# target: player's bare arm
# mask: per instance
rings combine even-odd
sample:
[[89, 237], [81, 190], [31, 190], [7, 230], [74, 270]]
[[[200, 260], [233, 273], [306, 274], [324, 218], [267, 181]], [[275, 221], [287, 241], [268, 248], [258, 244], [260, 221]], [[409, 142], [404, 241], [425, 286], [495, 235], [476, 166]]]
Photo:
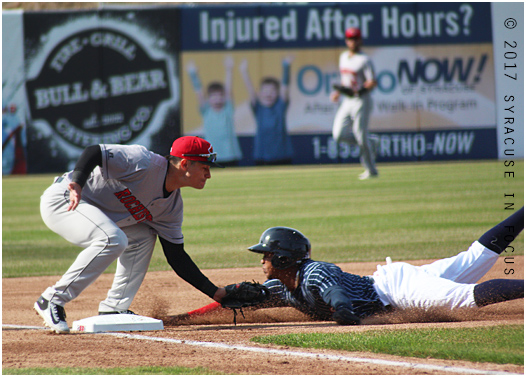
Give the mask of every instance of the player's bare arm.
[[240, 72], [244, 83], [249, 95], [250, 101], [253, 104], [255, 104], [257, 100], [257, 94], [250, 78], [250, 76], [248, 70], [248, 62], [245, 58], [241, 63], [239, 67]]
[[287, 57], [283, 59], [282, 63], [283, 73], [282, 80], [282, 84], [280, 89], [280, 93], [281, 97], [285, 102], [289, 102], [289, 98], [290, 76], [290, 67], [293, 60], [293, 56], [287, 56]]
[[227, 99], [232, 100], [232, 87], [233, 73], [234, 61], [232, 57], [231, 56], [227, 56], [224, 61], [225, 71], [225, 96]]
[[190, 78], [192, 85], [193, 88], [197, 96], [200, 106], [204, 105], [206, 103], [206, 99], [204, 94], [203, 91], [201, 81], [199, 77], [199, 73], [197, 67], [193, 61], [189, 61], [187, 64], [187, 72]]

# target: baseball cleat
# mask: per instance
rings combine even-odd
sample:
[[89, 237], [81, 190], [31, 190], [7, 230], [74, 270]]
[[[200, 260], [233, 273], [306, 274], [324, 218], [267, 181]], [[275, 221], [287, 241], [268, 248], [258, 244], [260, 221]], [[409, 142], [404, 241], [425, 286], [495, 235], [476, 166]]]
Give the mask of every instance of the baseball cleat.
[[368, 171], [366, 171], [359, 175], [359, 179], [361, 180], [365, 180], [373, 178], [377, 178], [378, 177], [378, 173], [372, 174]]
[[41, 296], [34, 304], [34, 308], [38, 314], [42, 317], [46, 326], [50, 328], [57, 333], [69, 333], [70, 330], [67, 324], [65, 311], [63, 307], [52, 303], [45, 299]]
[[103, 312], [99, 312], [99, 315], [104, 315], [121, 314], [128, 314], [135, 315], [137, 314], [130, 310], [121, 310], [121, 311]]

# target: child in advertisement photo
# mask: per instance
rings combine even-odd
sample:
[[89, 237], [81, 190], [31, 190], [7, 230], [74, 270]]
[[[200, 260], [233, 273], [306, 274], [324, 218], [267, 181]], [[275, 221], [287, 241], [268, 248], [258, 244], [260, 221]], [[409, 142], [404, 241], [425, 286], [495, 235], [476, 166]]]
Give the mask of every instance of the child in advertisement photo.
[[261, 80], [259, 89], [257, 93], [249, 76], [247, 59], [242, 61], [239, 68], [246, 88], [249, 94], [251, 108], [256, 120], [257, 128], [254, 140], [254, 158], [256, 165], [275, 165], [288, 164], [292, 163], [293, 150], [291, 138], [288, 134], [286, 119], [286, 115], [289, 103], [290, 66], [292, 61], [292, 57], [287, 57], [282, 60], [283, 75], [280, 83], [278, 79], [273, 77], [264, 77]]
[[224, 61], [225, 71], [225, 79], [224, 84], [218, 81], [209, 82], [205, 92], [203, 89], [196, 64], [192, 61], [188, 62], [187, 69], [193, 88], [197, 96], [199, 105], [199, 111], [203, 120], [203, 126], [204, 138], [211, 143], [218, 152], [218, 161], [224, 166], [237, 166], [242, 158], [242, 154], [238, 139], [235, 132], [234, 125], [234, 109], [232, 97], [232, 80], [233, 60], [230, 56], [226, 56]]

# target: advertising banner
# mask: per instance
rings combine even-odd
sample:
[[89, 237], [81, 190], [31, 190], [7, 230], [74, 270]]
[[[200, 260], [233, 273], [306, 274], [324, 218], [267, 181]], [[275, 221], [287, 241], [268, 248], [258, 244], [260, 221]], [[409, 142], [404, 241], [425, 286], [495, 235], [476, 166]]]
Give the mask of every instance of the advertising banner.
[[[378, 85], [372, 93], [373, 107], [368, 126], [383, 142], [377, 156], [377, 161], [394, 161], [436, 159], [448, 159], [452, 156], [431, 145], [440, 145], [445, 131], [452, 131], [448, 140], [463, 140], [466, 134], [471, 146], [456, 157], [463, 158], [495, 158], [497, 145], [482, 138], [495, 139], [495, 82], [491, 28], [482, 25], [491, 25], [490, 3], [311, 3], [303, 5], [262, 6], [258, 5], [182, 8], [182, 45], [181, 64], [183, 133], [198, 134], [210, 139], [220, 155], [236, 156], [233, 145], [239, 144], [242, 154], [240, 164], [249, 166], [257, 159], [258, 139], [263, 130], [262, 121], [251, 105], [253, 93], [262, 97], [265, 79], [281, 84], [277, 98], [284, 100], [281, 131], [265, 129], [266, 133], [275, 132], [275, 138], [280, 138], [279, 132], [286, 132], [293, 145], [293, 163], [318, 163], [315, 145], [323, 145], [330, 138], [334, 117], [340, 103], [331, 102], [329, 96], [333, 85], [340, 82], [338, 62], [340, 54], [345, 51], [343, 32], [348, 26], [360, 27], [363, 38], [363, 50], [372, 60]], [[228, 120], [218, 124], [229, 131], [214, 129], [206, 123], [211, 113], [205, 109], [210, 84], [219, 84], [226, 86]], [[422, 145], [418, 148], [411, 148], [411, 153], [398, 153], [393, 149], [398, 136], [406, 133]], [[218, 134], [237, 135], [237, 139], [219, 149]], [[358, 161], [350, 154], [343, 159], [331, 159], [331, 161]], [[346, 145], [337, 145], [338, 149], [347, 150]]]
[[26, 86], [28, 113], [28, 142], [30, 146], [28, 153], [30, 172], [64, 171], [72, 169], [79, 155], [86, 146], [100, 143], [141, 144], [158, 153], [167, 154], [174, 138], [179, 136], [179, 84], [177, 80], [177, 51], [178, 45], [177, 8], [164, 9], [138, 9], [67, 12], [24, 13], [24, 26], [25, 59], [27, 68]]
[[524, 3], [494, 2], [492, 6], [492, 26], [494, 38], [495, 74], [496, 79], [497, 137], [499, 156], [509, 166], [513, 164], [515, 158], [524, 159], [524, 77], [522, 73], [524, 69]]
[[[223, 164], [252, 165], [267, 157], [281, 163], [322, 163], [359, 162], [359, 150], [332, 140], [333, 121], [340, 104], [329, 99], [334, 84], [340, 84], [339, 57], [345, 51], [344, 32], [349, 27], [360, 27], [363, 39], [362, 51], [371, 58], [378, 86], [373, 90], [369, 128], [378, 143], [377, 161], [402, 161], [497, 158], [505, 142], [497, 142], [497, 113], [506, 108], [497, 94], [496, 70], [516, 51], [507, 49], [497, 56], [494, 41], [494, 4], [490, 3], [313, 3], [193, 5], [104, 9], [89, 11], [41, 12], [3, 12], [3, 174], [59, 172], [71, 169], [86, 145], [101, 143], [141, 144], [160, 154], [167, 153], [173, 139], [183, 134], [200, 135], [211, 141]], [[277, 111], [269, 114], [268, 105], [276, 106]]]
[[24, 58], [23, 19], [22, 12], [9, 12], [2, 15], [2, 47], [4, 52], [2, 56], [2, 168], [2, 174], [27, 174], [27, 124], [24, 116], [27, 103], [24, 88], [25, 77], [24, 70]]

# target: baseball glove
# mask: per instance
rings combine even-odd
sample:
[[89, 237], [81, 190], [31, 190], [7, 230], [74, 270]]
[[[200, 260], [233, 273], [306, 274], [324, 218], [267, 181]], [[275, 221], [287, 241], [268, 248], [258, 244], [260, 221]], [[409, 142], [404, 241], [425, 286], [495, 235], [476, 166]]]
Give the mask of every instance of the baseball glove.
[[368, 92], [368, 89], [364, 88], [361, 89], [357, 92], [350, 88], [335, 84], [332, 88], [343, 94], [350, 97], [361, 96]]
[[353, 97], [355, 94], [354, 90], [350, 88], [342, 86], [343, 85], [335, 85], [337, 84], [333, 85], [333, 88], [342, 94], [346, 95], [350, 97]]
[[241, 283], [233, 284], [225, 286], [226, 294], [221, 301], [222, 308], [240, 309], [261, 304], [270, 298], [270, 292], [268, 288], [261, 284], [254, 282], [243, 282]]

